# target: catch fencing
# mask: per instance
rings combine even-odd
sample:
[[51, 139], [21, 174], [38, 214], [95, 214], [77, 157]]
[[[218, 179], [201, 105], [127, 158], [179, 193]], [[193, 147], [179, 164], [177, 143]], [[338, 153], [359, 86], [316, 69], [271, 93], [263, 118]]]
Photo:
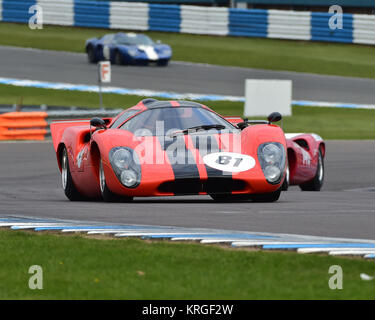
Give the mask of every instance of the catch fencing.
[[[368, 44], [375, 44], [375, 15], [355, 14], [343, 14], [342, 29], [331, 13], [275, 10], [247, 9], [185, 5], [174, 5], [147, 3], [108, 1], [74, 0], [0, 0], [0, 21], [27, 23], [33, 16], [33, 11], [29, 12], [29, 8], [34, 5], [39, 5], [43, 10], [43, 23], [56, 25], [146, 31], [144, 30], [171, 32], [228, 36], [257, 37], [300, 40]], [[339, 28], [330, 28], [330, 18], [332, 23]]]

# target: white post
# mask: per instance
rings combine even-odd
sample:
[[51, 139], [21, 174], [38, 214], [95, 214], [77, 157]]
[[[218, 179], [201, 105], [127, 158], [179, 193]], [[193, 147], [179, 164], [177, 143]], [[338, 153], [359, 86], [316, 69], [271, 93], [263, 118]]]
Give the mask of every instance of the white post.
[[99, 93], [100, 105], [100, 109], [103, 109], [103, 105], [102, 88], [102, 83], [110, 83], [111, 81], [111, 65], [110, 61], [102, 61], [98, 63], [98, 85]]
[[99, 106], [102, 111], [104, 109], [103, 106], [102, 89], [102, 86], [101, 82], [102, 83], [100, 79], [98, 80], [99, 94], [99, 101], [100, 99]]

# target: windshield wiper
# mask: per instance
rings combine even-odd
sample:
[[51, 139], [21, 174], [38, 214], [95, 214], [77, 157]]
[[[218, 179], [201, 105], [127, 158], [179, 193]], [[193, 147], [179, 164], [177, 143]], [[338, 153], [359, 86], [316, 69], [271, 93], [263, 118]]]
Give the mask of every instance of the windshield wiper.
[[179, 131], [175, 131], [170, 134], [171, 138], [172, 137], [176, 136], [176, 134], [183, 134], [185, 135], [191, 132], [193, 132], [203, 129], [201, 130], [219, 129], [217, 130], [225, 129], [225, 126], [220, 124], [212, 124], [210, 125], [201, 125], [192, 127]]

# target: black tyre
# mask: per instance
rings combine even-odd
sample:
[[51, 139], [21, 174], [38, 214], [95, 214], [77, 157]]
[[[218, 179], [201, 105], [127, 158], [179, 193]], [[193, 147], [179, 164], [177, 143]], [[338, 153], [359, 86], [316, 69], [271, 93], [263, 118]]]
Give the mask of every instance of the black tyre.
[[61, 172], [62, 184], [64, 192], [67, 198], [71, 201], [77, 201], [82, 200], [84, 199], [80, 193], [79, 193], [74, 184], [71, 174], [69, 166], [69, 162], [68, 155], [66, 148], [64, 147], [61, 158], [61, 165], [62, 169]]
[[263, 202], [261, 203], [273, 202], [277, 201], [279, 199], [282, 189], [283, 188], [280, 188], [274, 192], [261, 194], [255, 194], [250, 196], [253, 202]]
[[167, 60], [161, 60], [157, 62], [157, 65], [160, 66], [168, 66], [169, 61]]
[[323, 185], [324, 181], [324, 177], [325, 173], [324, 168], [324, 161], [321, 150], [319, 150], [317, 171], [314, 177], [314, 178], [306, 183], [300, 185], [301, 190], [304, 191], [320, 191]]
[[87, 49], [87, 55], [89, 64], [90, 63], [96, 63], [95, 55], [95, 51], [94, 51], [93, 47], [89, 46]]
[[105, 202], [129, 202], [133, 200], [133, 198], [131, 197], [126, 197], [118, 195], [112, 192], [108, 187], [106, 183], [104, 170], [103, 169], [102, 161], [100, 159], [99, 168], [99, 177], [100, 189], [102, 197]]
[[290, 176], [289, 165], [287, 164], [285, 177], [281, 188], [282, 191], [287, 191], [289, 187], [289, 185], [290, 179], [289, 181]]
[[118, 51], [116, 51], [114, 59], [115, 59], [115, 64], [119, 65], [123, 65], [125, 64], [124, 61], [122, 54]]

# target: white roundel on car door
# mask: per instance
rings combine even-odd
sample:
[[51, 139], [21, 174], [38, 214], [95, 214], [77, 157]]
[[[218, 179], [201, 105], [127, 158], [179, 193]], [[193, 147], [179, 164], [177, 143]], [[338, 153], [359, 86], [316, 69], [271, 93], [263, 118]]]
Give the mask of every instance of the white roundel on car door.
[[241, 172], [246, 171], [251, 169], [255, 166], [256, 162], [254, 158], [248, 155], [241, 154], [237, 153], [225, 152], [214, 153], [208, 154], [203, 157], [203, 162], [208, 166], [218, 170], [229, 172]]

